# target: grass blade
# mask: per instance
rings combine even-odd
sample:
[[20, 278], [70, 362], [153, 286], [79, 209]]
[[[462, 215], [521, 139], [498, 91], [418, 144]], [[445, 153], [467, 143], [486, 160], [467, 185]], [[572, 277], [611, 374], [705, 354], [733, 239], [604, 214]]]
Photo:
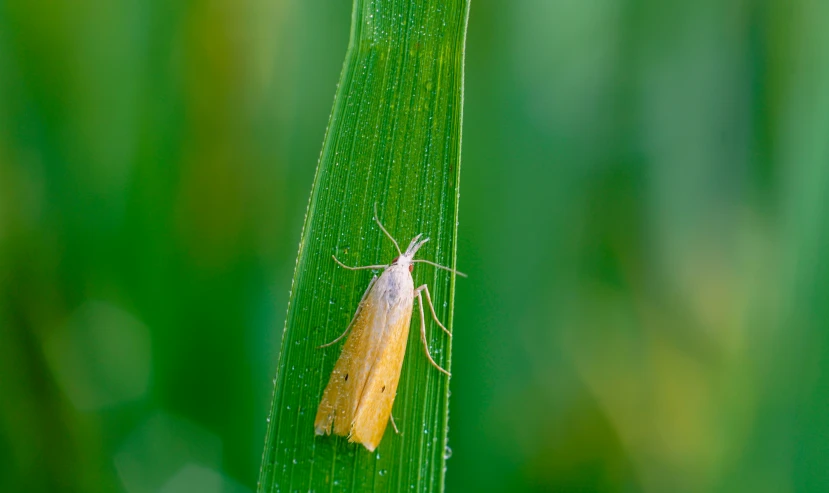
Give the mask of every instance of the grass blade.
[[[372, 219], [374, 202], [387, 229], [404, 245], [419, 232], [432, 238], [417, 257], [454, 267], [455, 262], [461, 131], [464, 47], [469, 0], [431, 1], [355, 0], [349, 45], [310, 198], [294, 276], [261, 469], [259, 491], [443, 491], [448, 414], [448, 380], [425, 360], [418, 335], [419, 316], [415, 314], [393, 414], [402, 433], [396, 436], [390, 426], [374, 454], [340, 437], [314, 437], [313, 423], [316, 409], [343, 343], [322, 350], [316, 347], [337, 337], [348, 324], [373, 273], [346, 271], [332, 262], [332, 253], [349, 265], [386, 264], [397, 254]], [[451, 328], [455, 277], [449, 273], [421, 263], [414, 270], [415, 285], [429, 283], [438, 316]], [[431, 353], [440, 366], [451, 367], [450, 339], [433, 323], [426, 322]]]

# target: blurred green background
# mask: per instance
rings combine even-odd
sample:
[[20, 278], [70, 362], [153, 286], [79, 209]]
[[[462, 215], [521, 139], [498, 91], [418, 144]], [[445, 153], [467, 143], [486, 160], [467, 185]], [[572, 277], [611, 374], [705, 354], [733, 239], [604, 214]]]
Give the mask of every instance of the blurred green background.
[[[449, 491], [750, 492], [829, 491], [829, 55], [829, 3], [809, 0], [662, 2], [656, 1], [472, 0], [468, 40], [458, 267], [471, 277], [458, 282], [447, 481]], [[310, 0], [7, 2], [0, 7], [0, 491], [246, 492], [255, 489], [278, 349], [303, 215], [348, 38], [351, 2]]]

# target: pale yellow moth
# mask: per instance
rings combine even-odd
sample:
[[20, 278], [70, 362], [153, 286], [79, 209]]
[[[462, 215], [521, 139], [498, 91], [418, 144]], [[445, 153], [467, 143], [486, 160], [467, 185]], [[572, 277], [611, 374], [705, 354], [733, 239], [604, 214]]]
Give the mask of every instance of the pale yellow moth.
[[390, 418], [396, 430], [391, 413], [401, 372], [409, 331], [414, 298], [419, 302], [422, 341], [427, 359], [436, 369], [449, 376], [449, 372], [439, 366], [432, 357], [427, 346], [425, 318], [421, 293], [425, 293], [433, 319], [451, 338], [451, 333], [438, 319], [426, 283], [415, 289], [411, 273], [414, 263], [425, 263], [466, 277], [461, 273], [430, 261], [413, 259], [414, 255], [429, 240], [420, 234], [413, 239], [405, 252], [401, 252], [399, 245], [383, 226], [378, 217], [375, 204], [375, 219], [381, 230], [394, 244], [399, 254], [390, 264], [353, 267], [346, 266], [334, 257], [334, 261], [342, 267], [350, 270], [369, 269], [384, 269], [380, 277], [374, 276], [360, 302], [351, 323], [337, 339], [320, 347], [332, 346], [351, 331], [324, 391], [315, 420], [316, 435], [330, 434], [333, 426], [334, 434], [348, 437], [349, 441], [360, 443], [373, 452], [382, 438]]

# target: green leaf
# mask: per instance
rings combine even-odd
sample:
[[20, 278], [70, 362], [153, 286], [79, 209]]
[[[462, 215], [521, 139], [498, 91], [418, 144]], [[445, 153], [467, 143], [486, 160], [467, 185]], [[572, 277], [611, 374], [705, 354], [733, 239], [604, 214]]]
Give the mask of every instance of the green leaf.
[[[392, 412], [401, 434], [397, 435], [390, 425], [375, 453], [342, 437], [314, 435], [314, 420], [319, 402], [343, 343], [322, 349], [317, 347], [338, 337], [348, 324], [372, 276], [372, 271], [349, 271], [335, 265], [332, 254], [348, 265], [388, 264], [398, 253], [372, 220], [374, 203], [387, 229], [404, 246], [419, 232], [431, 238], [417, 257], [455, 267], [460, 159], [464, 49], [469, 0], [425, 1], [355, 0], [349, 45], [310, 198], [292, 286], [260, 476], [259, 491], [443, 491], [447, 443], [449, 379], [428, 363], [419, 336], [420, 319], [415, 308], [400, 384]], [[417, 264], [413, 274], [416, 287], [426, 282], [430, 287], [438, 317], [451, 329], [455, 275], [424, 264]], [[451, 339], [427, 317], [427, 339], [432, 356], [443, 368], [451, 368]]]

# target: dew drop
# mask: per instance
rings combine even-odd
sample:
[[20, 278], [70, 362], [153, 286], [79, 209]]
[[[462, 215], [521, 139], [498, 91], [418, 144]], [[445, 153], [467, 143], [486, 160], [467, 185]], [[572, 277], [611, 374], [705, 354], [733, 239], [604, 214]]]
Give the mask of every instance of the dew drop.
[[452, 449], [447, 445], [445, 448], [444, 455], [444, 459], [447, 460], [452, 457]]

